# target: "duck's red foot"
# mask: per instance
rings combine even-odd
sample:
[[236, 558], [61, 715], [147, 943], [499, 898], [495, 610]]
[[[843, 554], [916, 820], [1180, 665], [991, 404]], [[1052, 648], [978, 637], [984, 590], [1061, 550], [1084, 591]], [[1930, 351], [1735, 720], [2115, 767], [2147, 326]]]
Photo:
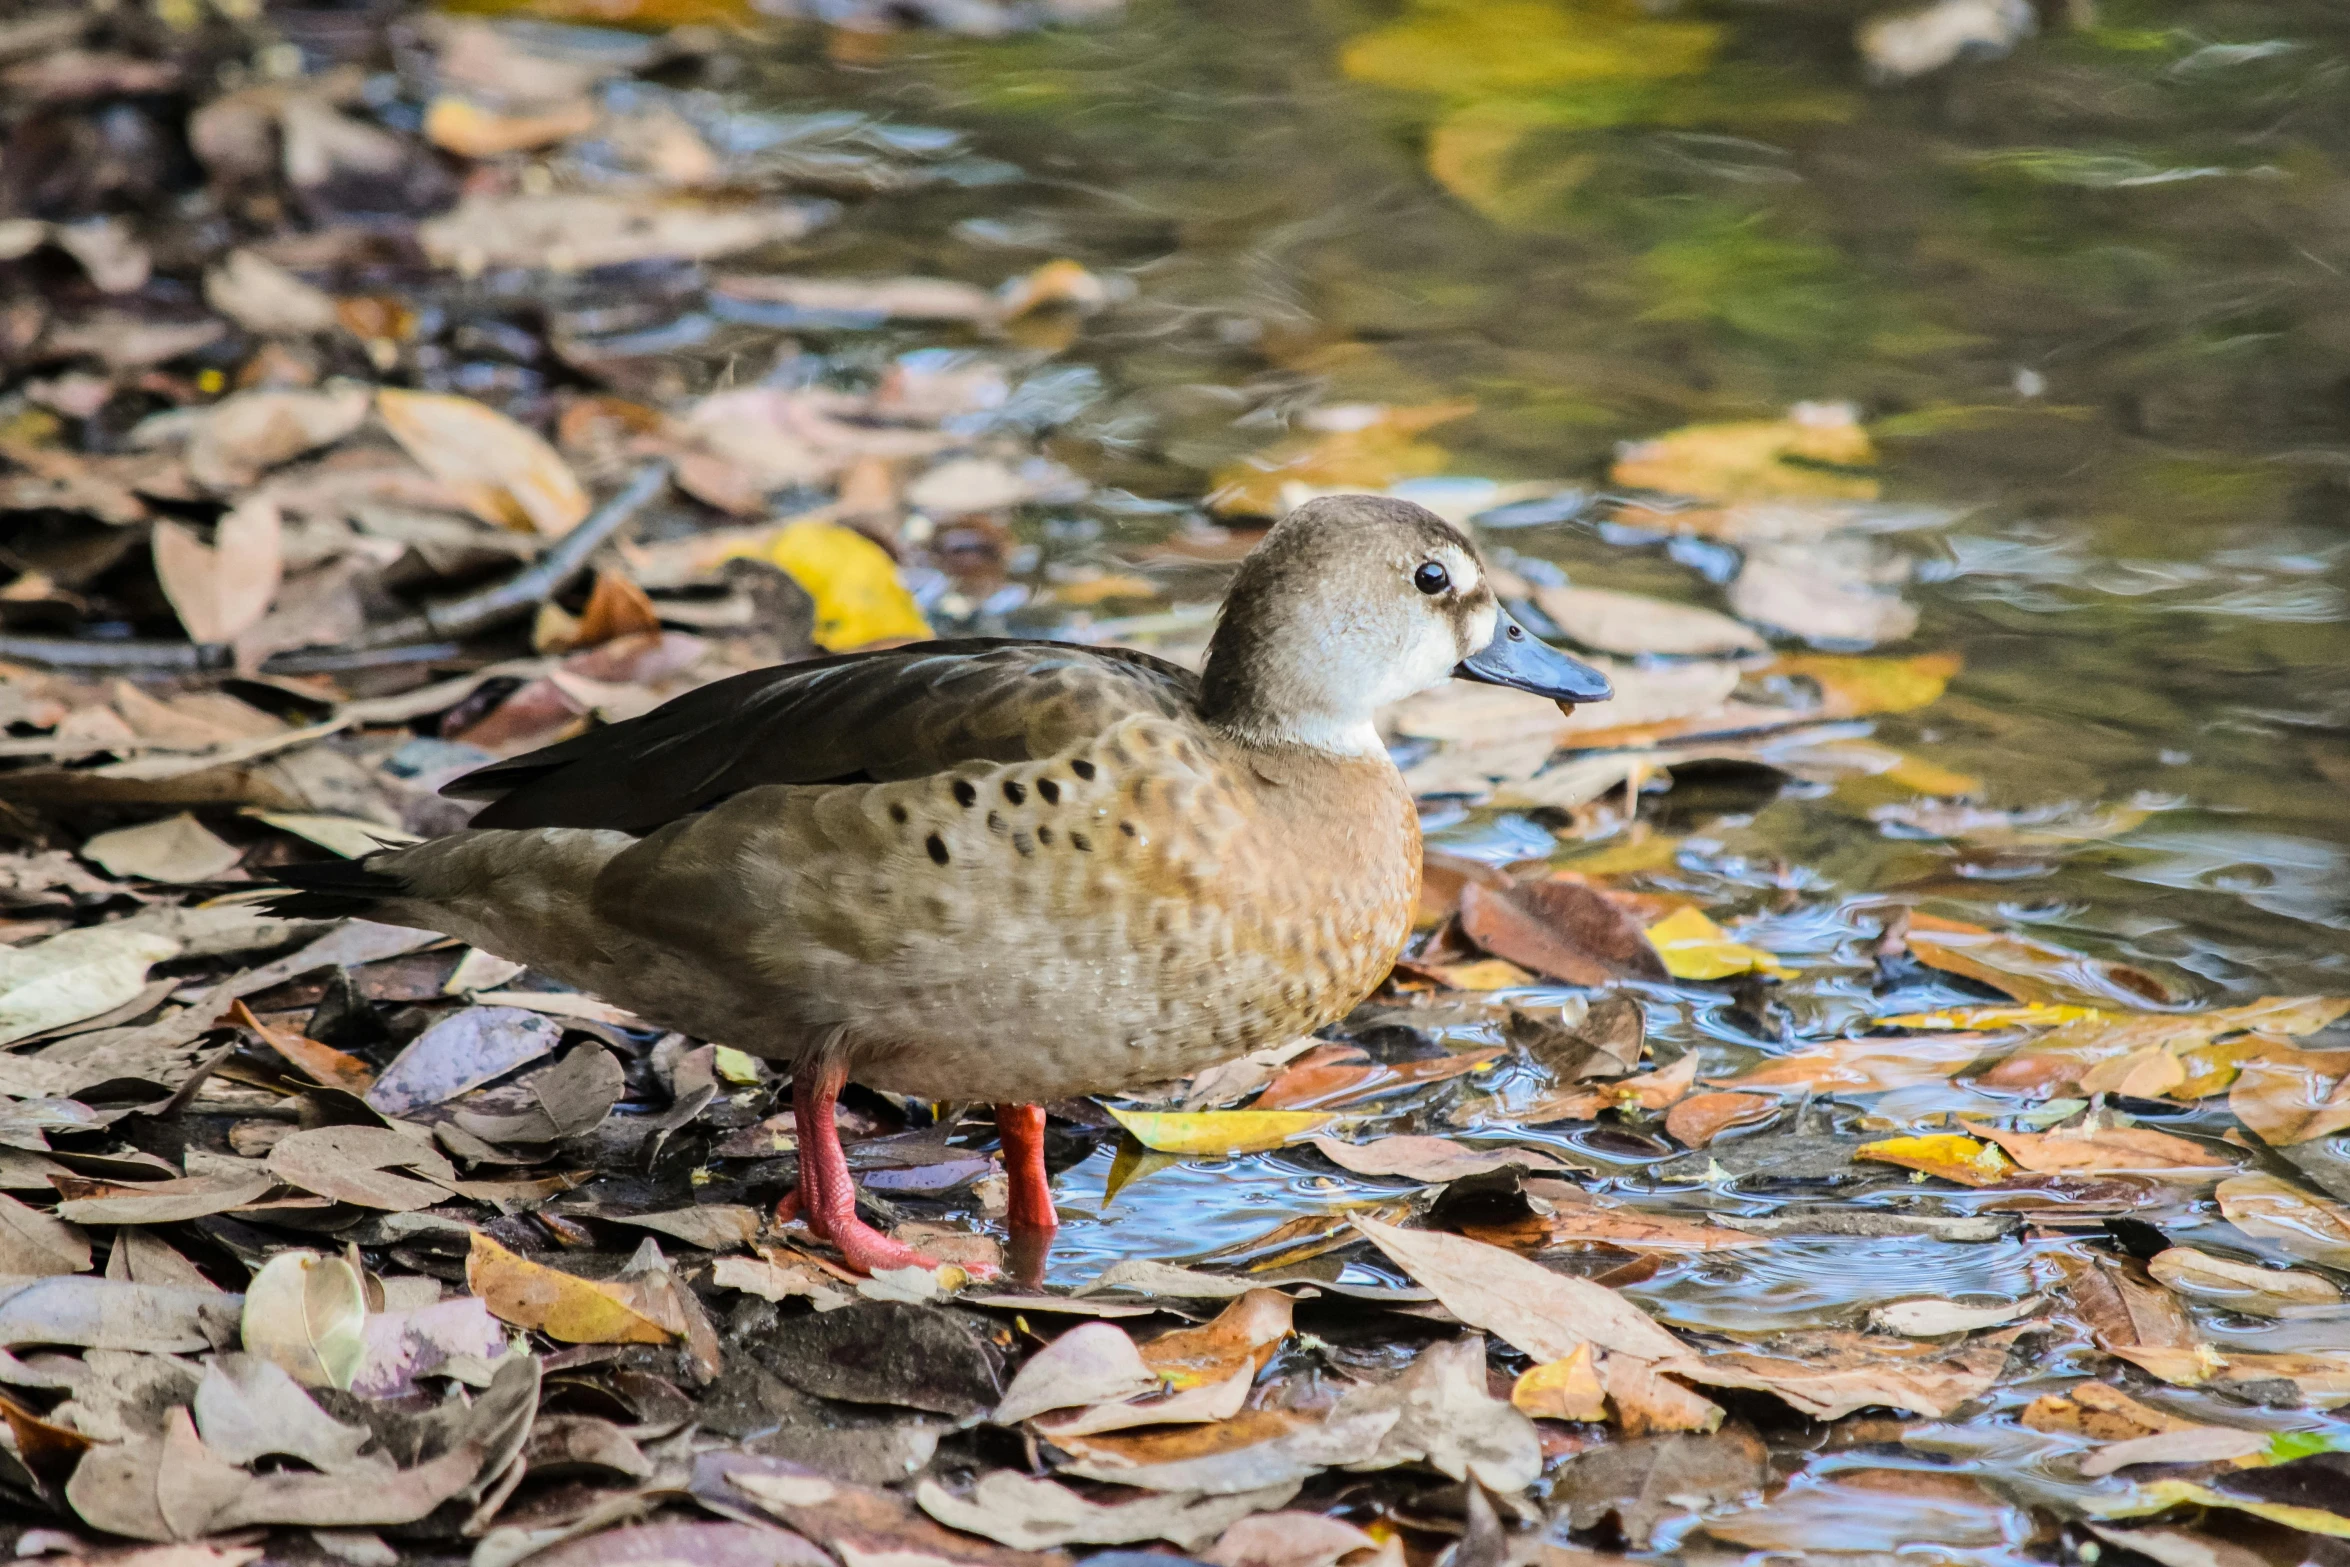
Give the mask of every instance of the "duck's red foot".
[[1007, 1225], [1015, 1232], [1050, 1232], [1058, 1228], [1045, 1161], [1045, 1113], [1041, 1106], [1030, 1104], [997, 1104], [995, 1112], [1008, 1184]]
[[941, 1265], [937, 1260], [918, 1250], [881, 1233], [852, 1214], [844, 1218], [836, 1216], [831, 1222], [829, 1238], [840, 1251], [846, 1266], [866, 1274], [911, 1267], [935, 1272]]

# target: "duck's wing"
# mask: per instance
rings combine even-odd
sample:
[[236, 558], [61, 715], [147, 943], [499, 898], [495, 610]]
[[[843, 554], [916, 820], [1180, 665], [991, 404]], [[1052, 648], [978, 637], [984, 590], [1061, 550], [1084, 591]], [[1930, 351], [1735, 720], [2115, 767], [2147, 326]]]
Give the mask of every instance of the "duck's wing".
[[641, 834], [760, 785], [876, 781], [922, 776], [972, 761], [1017, 762], [1054, 754], [1140, 712], [1176, 717], [1196, 700], [1197, 677], [1183, 668], [1139, 652], [1044, 642], [968, 639], [925, 643], [754, 670], [693, 690], [645, 714], [464, 775], [444, 788], [445, 795], [492, 800], [474, 819], [475, 826], [609, 828]]

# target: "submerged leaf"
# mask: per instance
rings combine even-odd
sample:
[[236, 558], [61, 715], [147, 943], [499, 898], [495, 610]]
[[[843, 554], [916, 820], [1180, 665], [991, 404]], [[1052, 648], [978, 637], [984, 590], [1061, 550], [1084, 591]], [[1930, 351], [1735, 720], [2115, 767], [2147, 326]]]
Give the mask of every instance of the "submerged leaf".
[[1132, 1111], [1110, 1107], [1109, 1114], [1146, 1149], [1165, 1154], [1215, 1156], [1263, 1152], [1284, 1146], [1330, 1124], [1331, 1115], [1306, 1111], [1234, 1111], [1174, 1112]]
[[1646, 937], [1673, 978], [1703, 982], [1756, 971], [1785, 979], [1790, 973], [1771, 952], [1735, 941], [1700, 910], [1686, 906], [1647, 928]]

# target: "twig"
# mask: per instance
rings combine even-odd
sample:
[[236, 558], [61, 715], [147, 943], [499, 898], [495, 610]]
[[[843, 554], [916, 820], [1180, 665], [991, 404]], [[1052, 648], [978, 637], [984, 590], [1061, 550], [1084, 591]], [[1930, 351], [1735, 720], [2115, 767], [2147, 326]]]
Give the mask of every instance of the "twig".
[[[427, 662], [453, 655], [456, 640], [526, 614], [578, 572], [595, 551], [633, 521], [667, 487], [669, 464], [658, 460], [641, 467], [623, 489], [516, 575], [479, 591], [427, 606], [344, 644], [284, 651], [263, 661], [262, 671], [273, 674], [325, 673], [408, 662]], [[82, 639], [0, 635], [0, 657], [61, 669], [178, 672], [224, 670], [234, 666], [233, 647], [220, 643]]]

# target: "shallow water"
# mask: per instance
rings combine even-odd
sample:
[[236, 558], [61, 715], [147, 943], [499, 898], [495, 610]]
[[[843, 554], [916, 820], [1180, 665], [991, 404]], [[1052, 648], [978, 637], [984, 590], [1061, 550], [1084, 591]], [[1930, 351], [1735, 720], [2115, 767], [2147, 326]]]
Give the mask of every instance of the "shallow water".
[[[1009, 585], [984, 599], [934, 598], [941, 624], [1059, 634], [1077, 618], [1049, 603], [1056, 568], [1125, 569], [1191, 519], [1214, 470], [1265, 445], [1319, 404], [1474, 402], [1435, 433], [1451, 475], [1588, 492], [1485, 542], [1518, 570], [1715, 606], [1737, 556], [1704, 540], [1664, 541], [1609, 521], [1605, 472], [1616, 444], [1696, 421], [1768, 417], [1803, 399], [1851, 400], [1880, 445], [1888, 513], [1922, 625], [1897, 651], [1955, 651], [1965, 665], [1941, 703], [1854, 730], [1985, 782], [1984, 804], [2044, 812], [2044, 829], [1994, 853], [1877, 825], [1852, 791], [1793, 783], [1719, 797], [1687, 787], [1642, 809], [1683, 840], [1674, 862], [1626, 884], [1691, 895], [1802, 971], [1757, 1013], [1711, 986], [1646, 992], [1658, 1053], [1700, 1047], [1711, 1075], [1883, 1014], [1969, 999], [1930, 978], [1897, 998], [1876, 994], [1867, 947], [1885, 896], [2144, 966], [2204, 1003], [2350, 984], [2350, 528], [2350, 125], [2340, 116], [2350, 13], [2322, 3], [2087, 4], [2012, 55], [1891, 88], [1864, 84], [1849, 40], [1857, 9], [1614, 3], [1272, 6], [1139, 0], [1100, 25], [991, 42], [901, 34], [847, 62], [777, 52], [734, 89], [779, 111], [851, 110], [959, 134], [942, 181], [851, 212], [810, 247], [817, 270], [998, 278], [1067, 255], [1133, 290], [1015, 395], [1062, 421], [1048, 448], [1094, 486], [1088, 498], [1031, 512]], [[1920, 1295], [2010, 1299], [2049, 1286], [2029, 1243], [1816, 1237], [1675, 1262], [1628, 1292], [1678, 1327], [1746, 1334], [1859, 1321], [1870, 1302]], [[1395, 1190], [1283, 1153], [1158, 1168], [1110, 1197], [1107, 1146], [1057, 1178], [1067, 1218], [1050, 1277], [1076, 1284], [1121, 1258], [1195, 1255]], [[1657, 1176], [1669, 1149], [1554, 1127], [1524, 1135], [1574, 1154], [1619, 1199], [1749, 1214], [1840, 1195], [1815, 1183]], [[1581, 848], [1525, 814], [1433, 807], [1431, 842], [1490, 862], [1568, 858]], [[1845, 1130], [2015, 1105], [1953, 1087], [1838, 1108]], [[1163, 599], [1120, 609], [1195, 628], [1221, 576], [1160, 567]], [[2240, 1346], [2320, 1343], [2330, 1327], [2203, 1314], [2206, 1329]], [[1454, 1083], [1378, 1109], [1365, 1128], [1423, 1125], [1471, 1090]], [[915, 343], [885, 331], [821, 345], [872, 363]], [[2203, 1219], [2184, 1189], [2147, 1198], [2188, 1242]], [[2066, 830], [2078, 813], [2123, 808], [2142, 820], [2114, 836]], [[2028, 1481], [2044, 1441], [1972, 1456]]]

